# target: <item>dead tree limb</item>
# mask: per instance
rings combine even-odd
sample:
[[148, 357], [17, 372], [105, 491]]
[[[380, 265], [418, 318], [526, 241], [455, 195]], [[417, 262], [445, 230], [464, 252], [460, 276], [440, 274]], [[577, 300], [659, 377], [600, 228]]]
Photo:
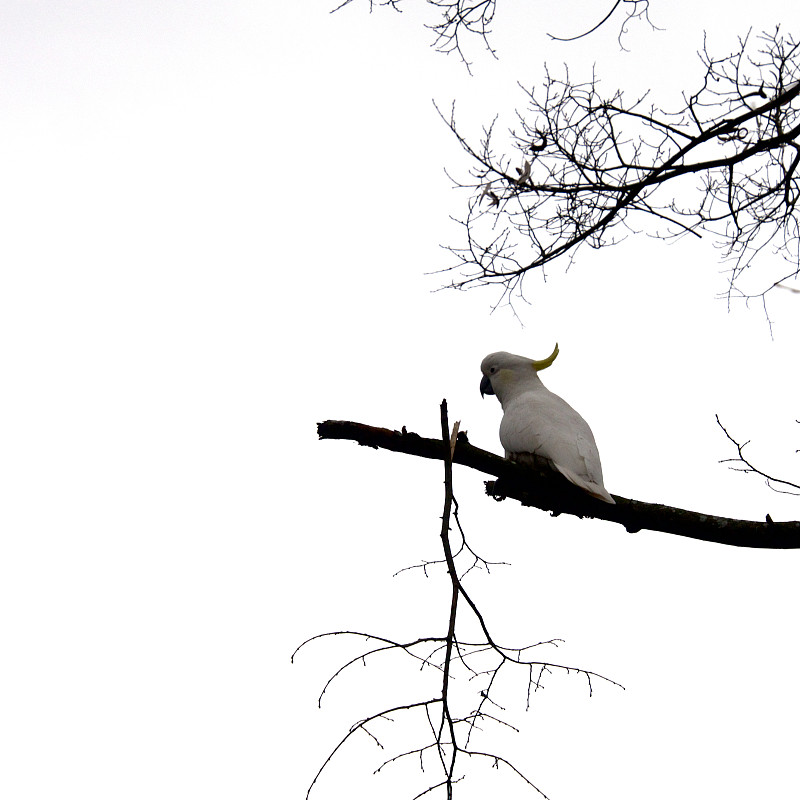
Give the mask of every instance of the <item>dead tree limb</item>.
[[[616, 505], [603, 503], [583, 494], [555, 473], [512, 462], [471, 445], [464, 433], [459, 433], [452, 463], [466, 466], [499, 479], [486, 482], [487, 493], [498, 500], [508, 497], [557, 515], [562, 514], [603, 519], [623, 525], [630, 532], [648, 530], [664, 532], [704, 541], [741, 547], [776, 549], [800, 549], [800, 521], [774, 522], [770, 519], [763, 522], [725, 518], [654, 503], [643, 502], [614, 495]], [[437, 460], [444, 458], [441, 440], [425, 438], [415, 433], [375, 427], [356, 422], [328, 420], [317, 424], [319, 439], [344, 439], [354, 441], [361, 445]]]

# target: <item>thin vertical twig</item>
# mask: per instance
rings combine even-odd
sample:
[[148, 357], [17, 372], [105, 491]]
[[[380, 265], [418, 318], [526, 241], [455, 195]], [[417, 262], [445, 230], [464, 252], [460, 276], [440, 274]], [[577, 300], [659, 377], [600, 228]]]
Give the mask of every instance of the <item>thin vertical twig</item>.
[[442, 719], [440, 727], [440, 754], [444, 760], [441, 744], [441, 734], [446, 723], [449, 731], [452, 750], [449, 765], [445, 765], [447, 794], [448, 800], [452, 799], [452, 788], [456, 757], [458, 752], [453, 721], [448, 702], [448, 692], [457, 614], [460, 583], [457, 574], [449, 539], [450, 521], [453, 499], [452, 460], [457, 426], [455, 426], [452, 437], [449, 428], [446, 399], [440, 405], [441, 430], [444, 449], [445, 495], [442, 518], [441, 537], [448, 572], [452, 588], [450, 610], [443, 672], [442, 695]]

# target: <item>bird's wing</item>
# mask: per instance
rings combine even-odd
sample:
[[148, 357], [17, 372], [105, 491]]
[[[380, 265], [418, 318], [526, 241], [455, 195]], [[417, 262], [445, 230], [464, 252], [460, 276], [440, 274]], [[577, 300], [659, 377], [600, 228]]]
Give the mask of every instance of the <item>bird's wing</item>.
[[523, 393], [508, 403], [500, 428], [500, 438], [507, 457], [517, 460], [525, 460], [525, 455], [530, 454], [545, 459], [568, 480], [594, 496], [607, 502], [614, 502], [603, 486], [602, 472], [598, 450], [591, 430], [583, 418], [565, 401], [542, 387], [536, 390]]

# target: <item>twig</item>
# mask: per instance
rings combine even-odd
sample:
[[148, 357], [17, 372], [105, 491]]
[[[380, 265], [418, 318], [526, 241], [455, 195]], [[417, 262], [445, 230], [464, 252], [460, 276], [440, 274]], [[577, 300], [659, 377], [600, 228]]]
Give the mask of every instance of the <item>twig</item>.
[[[747, 441], [741, 444], [735, 440], [721, 422], [718, 415], [715, 415], [716, 421], [726, 436], [734, 445], [737, 449], [738, 457], [734, 459], [723, 459], [719, 463], [726, 463], [731, 462], [744, 464], [744, 468], [730, 467], [732, 470], [758, 474], [764, 478], [767, 486], [774, 491], [779, 493], [788, 494], [796, 496], [800, 493], [800, 485], [789, 481], [772, 476], [760, 469], [754, 466], [743, 454], [744, 448], [751, 442]], [[779, 484], [799, 490], [798, 492], [788, 491], [776, 488], [773, 484]]]
[[[592, 676], [624, 689], [619, 683], [592, 671], [550, 662], [528, 659], [527, 652], [546, 644], [558, 646], [559, 638], [520, 647], [506, 647], [493, 638], [484, 616], [463, 585], [463, 578], [472, 567], [459, 574], [458, 558], [473, 558], [473, 566], [481, 560], [468, 544], [464, 530], [457, 518], [457, 505], [453, 488], [453, 461], [463, 449], [463, 435], [457, 436], [458, 423], [449, 431], [446, 400], [440, 406], [441, 438], [435, 441], [434, 456], [444, 461], [445, 492], [440, 532], [443, 555], [451, 588], [446, 636], [421, 637], [409, 642], [400, 642], [388, 637], [353, 631], [337, 631], [310, 637], [297, 648], [292, 658], [309, 643], [330, 636], [351, 635], [380, 643], [345, 662], [326, 682], [319, 697], [319, 703], [333, 681], [347, 669], [358, 662], [365, 664], [368, 657], [382, 653], [401, 651], [420, 662], [421, 668], [430, 665], [442, 671], [439, 697], [397, 705], [366, 717], [354, 724], [327, 757], [309, 786], [309, 794], [330, 761], [357, 731], [364, 731], [382, 750], [384, 745], [368, 726], [399, 711], [423, 709], [431, 734], [431, 740], [384, 759], [375, 772], [410, 756], [418, 756], [423, 772], [426, 754], [435, 752], [443, 779], [430, 785], [416, 796], [421, 797], [444, 786], [448, 800], [452, 800], [454, 785], [465, 777], [455, 773], [460, 757], [472, 756], [491, 759], [495, 767], [505, 766], [543, 796], [543, 792], [519, 769], [503, 756], [470, 748], [471, 741], [482, 721], [492, 722], [517, 732], [518, 728], [497, 715], [504, 710], [491, 695], [501, 673], [516, 667], [524, 668], [528, 675], [527, 708], [530, 704], [530, 694], [541, 688], [543, 676], [556, 670], [585, 675], [589, 683], [589, 697], [592, 692]], [[486, 683], [478, 692], [480, 699], [476, 708], [463, 715], [455, 713], [452, 692], [455, 670], [459, 665], [467, 671], [470, 680], [481, 679]], [[484, 637], [474, 642], [458, 639], [459, 598], [463, 598], [478, 622]], [[456, 519], [461, 543], [455, 552], [450, 540], [452, 519]], [[428, 442], [404, 431], [400, 436], [420, 442]], [[425, 648], [426, 655], [422, 656], [414, 649]], [[436, 707], [440, 709], [435, 720], [433, 714]], [[496, 711], [488, 714], [487, 705]], [[538, 668], [538, 676], [534, 678], [534, 668]]]

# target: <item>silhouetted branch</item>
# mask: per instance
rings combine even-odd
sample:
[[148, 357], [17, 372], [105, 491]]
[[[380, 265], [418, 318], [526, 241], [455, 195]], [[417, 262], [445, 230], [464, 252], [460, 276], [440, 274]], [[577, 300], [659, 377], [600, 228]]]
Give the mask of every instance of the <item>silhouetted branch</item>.
[[[737, 449], [738, 454], [736, 458], [724, 459], [719, 463], [734, 463], [742, 466], [731, 466], [730, 469], [747, 473], [754, 473], [763, 477], [767, 486], [775, 492], [796, 495], [800, 495], [800, 485], [789, 481], [772, 476], [760, 469], [756, 467], [745, 457], [743, 452], [745, 447], [750, 443], [749, 440], [741, 444], [731, 436], [727, 429], [722, 424], [718, 415], [715, 415], [717, 423], [727, 437], [734, 445]], [[786, 489], [777, 488], [775, 484], [791, 487], [799, 491], [790, 491]]]
[[627, 23], [634, 19], [644, 18], [653, 29], [657, 29], [649, 19], [649, 0], [616, 0], [606, 14], [594, 25], [578, 34], [566, 37], [557, 36], [548, 33], [549, 37], [555, 41], [570, 42], [587, 37], [604, 25], [615, 13], [621, 7], [625, 8], [627, 16], [621, 25], [618, 37], [618, 42], [622, 48], [622, 39], [627, 30]]
[[[557, 515], [563, 513], [581, 517], [592, 517], [619, 523], [632, 532], [644, 529], [669, 533], [710, 542], [743, 547], [782, 549], [800, 548], [800, 521], [760, 522], [725, 518], [662, 505], [634, 500], [613, 494], [616, 505], [600, 502], [586, 495], [552, 471], [519, 464], [472, 446], [463, 432], [459, 438], [452, 461], [500, 479], [487, 482], [487, 493], [498, 499], [509, 497]], [[442, 459], [441, 442], [437, 439], [427, 439], [404, 430], [399, 432], [348, 421], [327, 421], [318, 424], [318, 433], [321, 439], [348, 439], [363, 445], [431, 459]]]
[[[425, 26], [435, 35], [431, 46], [437, 51], [446, 54], [456, 54], [469, 69], [471, 65], [467, 57], [466, 41], [479, 41], [492, 55], [496, 56], [491, 40], [492, 26], [496, 12], [497, 0], [426, 0], [427, 5], [433, 8], [439, 17], [437, 21]], [[579, 34], [565, 38], [548, 34], [552, 40], [573, 41], [590, 35], [609, 20], [620, 6], [626, 8], [626, 15], [620, 26], [619, 36], [620, 46], [630, 20], [644, 19], [655, 29], [649, 18], [649, 0], [611, 0], [611, 7], [601, 21]], [[368, 0], [370, 13], [377, 6], [389, 7], [398, 12], [403, 10], [403, 0]], [[530, 8], [530, 33], [536, 33], [536, 9]], [[344, 0], [330, 12], [334, 13], [351, 4], [355, 0]]]
[[[562, 639], [552, 639], [518, 647], [502, 646], [491, 634], [486, 619], [463, 585], [463, 576], [480, 560], [466, 542], [464, 531], [459, 523], [460, 545], [454, 549], [450, 540], [452, 533], [450, 522], [457, 508], [453, 490], [453, 455], [464, 449], [463, 437], [456, 438], [458, 422], [450, 436], [446, 400], [441, 406], [441, 439], [424, 440], [411, 434], [396, 434], [403, 439], [422, 443], [428, 455], [445, 461], [445, 496], [440, 535], [444, 557], [441, 562], [426, 562], [425, 569], [433, 563], [444, 565], [451, 586], [446, 635], [421, 637], [410, 642], [401, 642], [382, 636], [352, 631], [334, 631], [309, 638], [297, 648], [291, 660], [310, 643], [329, 637], [348, 636], [365, 639], [368, 646], [337, 669], [325, 684], [319, 697], [319, 704], [335, 679], [352, 666], [383, 653], [404, 653], [421, 663], [421, 669], [432, 667], [441, 672], [440, 694], [420, 701], [398, 704], [356, 722], [327, 757], [310, 784], [309, 794], [334, 755], [358, 732], [364, 731], [382, 750], [384, 745], [373, 730], [374, 724], [400, 712], [423, 712], [432, 739], [384, 759], [374, 772], [412, 756], [419, 759], [421, 771], [425, 772], [425, 763], [435, 758], [441, 778], [416, 795], [420, 798], [442, 787], [449, 800], [453, 797], [453, 788], [464, 776], [457, 776], [455, 767], [467, 758], [490, 759], [495, 767], [504, 766], [544, 797], [543, 792], [512, 762], [500, 755], [471, 747], [480, 723], [491, 723], [515, 731], [519, 730], [498, 715], [503, 710], [491, 697], [501, 671], [521, 668], [527, 677], [526, 708], [530, 705], [531, 694], [542, 688], [542, 678], [557, 670], [586, 676], [591, 697], [593, 678], [624, 688], [614, 681], [592, 671], [529, 657], [536, 649], [549, 645], [557, 648]], [[458, 699], [451, 693], [456, 670], [465, 671], [480, 700], [466, 715], [457, 711]], [[480, 626], [484, 638], [472, 642], [459, 637], [460, 598], [464, 600]], [[458, 557], [474, 562], [466, 571], [459, 570]], [[320, 428], [327, 426], [335, 435], [338, 423], [321, 423]], [[381, 430], [357, 425], [363, 434]]]
[[[495, 52], [490, 43], [491, 28], [496, 8], [496, 0], [426, 0], [427, 4], [435, 9], [440, 16], [440, 20], [424, 26], [434, 33], [434, 39], [431, 46], [438, 52], [446, 54], [456, 54], [469, 70], [471, 66], [466, 54], [465, 39], [479, 39], [485, 48], [495, 57]], [[375, 6], [388, 6], [397, 11], [401, 11], [402, 0], [369, 0], [370, 13]], [[336, 12], [353, 2], [353, 0], [345, 0], [331, 12]]]
[[493, 121], [476, 144], [466, 138], [457, 125], [454, 111], [441, 115], [472, 162], [469, 180], [454, 182], [472, 194], [461, 222], [465, 243], [449, 248], [457, 263], [441, 271], [451, 276], [449, 286], [462, 289], [478, 285], [498, 285], [507, 300], [520, 292], [523, 276], [563, 257], [569, 264], [584, 245], [595, 249], [617, 243], [637, 226], [663, 239], [709, 232], [717, 238], [724, 260], [730, 261], [728, 296], [756, 296], [737, 287], [743, 273], [765, 247], [784, 256], [792, 267], [787, 278], [798, 274], [800, 246], [798, 165], [800, 161], [800, 64], [797, 41], [777, 31], [757, 37], [757, 50], [746, 37], [732, 55], [714, 59], [705, 48], [699, 53], [704, 73], [697, 89], [671, 110], [662, 102], [659, 109], [646, 95], [629, 102], [620, 89], [610, 95], [601, 94], [596, 77], [584, 83], [573, 83], [568, 72], [560, 79], [547, 72], [542, 90], [525, 90], [529, 111], [518, 113], [518, 129], [509, 131], [509, 141], [499, 142]]

